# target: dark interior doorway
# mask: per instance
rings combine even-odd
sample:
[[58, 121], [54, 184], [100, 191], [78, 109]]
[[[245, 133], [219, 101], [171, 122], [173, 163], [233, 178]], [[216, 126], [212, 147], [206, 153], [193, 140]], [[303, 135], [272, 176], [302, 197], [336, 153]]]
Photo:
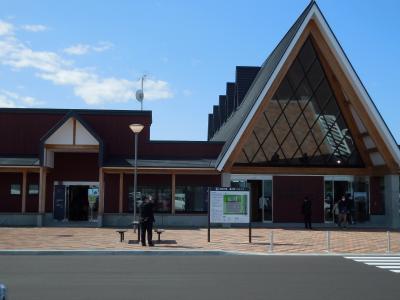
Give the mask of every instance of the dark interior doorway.
[[89, 209], [88, 192], [89, 186], [69, 186], [69, 192], [68, 203], [69, 215], [68, 219], [72, 221], [87, 221], [89, 214]]
[[262, 212], [259, 205], [259, 200], [261, 196], [262, 198], [262, 181], [260, 180], [249, 180], [247, 181], [250, 192], [251, 210], [251, 221], [254, 222], [261, 222], [262, 220]]

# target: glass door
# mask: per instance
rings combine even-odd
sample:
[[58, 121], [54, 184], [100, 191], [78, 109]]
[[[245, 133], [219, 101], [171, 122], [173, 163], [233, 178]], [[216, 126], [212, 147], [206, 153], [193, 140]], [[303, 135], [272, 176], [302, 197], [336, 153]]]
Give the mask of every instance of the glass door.
[[334, 221], [334, 214], [333, 210], [334, 202], [334, 191], [333, 187], [334, 185], [334, 181], [330, 180], [325, 180], [325, 186], [324, 205], [324, 217], [325, 223], [333, 223]]
[[273, 220], [273, 213], [272, 188], [272, 180], [263, 180], [262, 193], [262, 204], [263, 202], [262, 208], [262, 218], [263, 222], [272, 222]]
[[325, 223], [330, 223], [337, 222], [338, 213], [334, 211], [334, 207], [337, 202], [344, 196], [346, 199], [350, 210], [353, 203], [353, 178], [347, 176], [344, 178], [337, 176], [333, 176], [331, 177], [326, 177], [324, 187], [324, 217]]

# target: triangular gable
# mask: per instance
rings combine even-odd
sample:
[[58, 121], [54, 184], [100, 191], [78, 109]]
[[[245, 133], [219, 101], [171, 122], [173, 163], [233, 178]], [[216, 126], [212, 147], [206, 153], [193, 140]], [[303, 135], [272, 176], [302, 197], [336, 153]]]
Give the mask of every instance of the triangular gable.
[[[288, 68], [287, 61], [297, 47], [298, 52], [300, 39], [307, 35], [305, 31], [312, 21], [316, 26], [318, 31], [326, 42], [327, 47], [337, 62], [337, 67], [342, 71], [345, 78], [349, 83], [350, 90], [354, 91], [354, 95], [350, 95], [348, 101], [354, 105], [352, 115], [356, 122], [362, 119], [366, 123], [361, 126], [357, 125], [361, 133], [366, 135], [362, 138], [365, 144], [370, 137], [369, 130], [375, 139], [374, 144], [380, 151], [374, 152], [371, 148], [366, 147], [372, 151], [370, 156], [373, 161], [373, 156], [379, 156], [382, 152], [385, 157], [384, 161], [391, 166], [391, 170], [397, 169], [400, 164], [400, 151], [393, 137], [376, 108], [337, 40], [314, 0], [305, 10], [289, 31], [288, 33], [271, 55], [272, 56], [278, 52], [279, 48], [285, 48], [280, 57], [275, 57], [275, 62], [272, 70], [266, 70], [271, 59], [268, 58], [251, 87], [244, 100], [248, 107], [244, 105], [235, 113], [240, 120], [236, 126], [228, 123], [225, 130], [231, 131], [222, 152], [217, 162], [217, 168], [220, 172], [228, 165], [233, 164], [233, 158], [236, 159], [243, 145], [243, 137], [245, 132], [253, 129], [255, 125], [254, 115], [262, 110], [263, 101], [266, 97], [268, 92], [272, 93], [273, 84], [277, 88], [277, 79], [278, 75], [283, 76], [284, 68]], [[354, 113], [355, 107], [357, 111], [362, 111], [367, 117], [360, 118]], [[364, 132], [359, 128], [363, 126], [368, 127], [368, 131]], [[271, 73], [271, 76], [262, 76], [267, 71]], [[282, 44], [286, 38], [286, 47]], [[357, 102], [355, 98], [361, 100]], [[290, 34], [290, 38], [286, 37]]]
[[325, 70], [320, 58], [311, 37], [305, 42], [274, 95], [269, 101], [265, 109], [255, 122], [253, 129], [245, 142], [241, 152], [235, 162], [236, 166], [299, 166], [364, 167], [364, 163], [361, 158], [357, 143], [353, 137], [360, 134], [348, 126], [345, 116], [342, 112], [347, 109], [344, 104], [339, 102], [337, 94], [328, 78], [329, 70]]
[[[92, 151], [99, 152], [99, 165], [102, 165], [103, 159], [103, 141], [85, 121], [81, 118], [79, 114], [73, 111], [70, 111], [51, 129], [41, 138], [41, 165], [53, 166], [53, 151], [65, 151], [90, 152]], [[55, 146], [57, 150], [51, 149]], [[46, 151], [48, 147], [50, 151]]]
[[100, 146], [101, 141], [93, 131], [93, 130], [89, 128], [87, 124], [85, 124], [78, 114], [71, 114], [66, 115], [63, 119], [42, 138], [42, 142], [46, 145], [74, 145], [78, 146], [87, 145]]

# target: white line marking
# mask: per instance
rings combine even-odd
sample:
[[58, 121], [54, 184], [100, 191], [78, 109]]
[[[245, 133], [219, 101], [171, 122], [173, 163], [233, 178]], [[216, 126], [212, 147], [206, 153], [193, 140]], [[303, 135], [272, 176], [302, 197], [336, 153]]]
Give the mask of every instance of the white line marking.
[[376, 263], [368, 262], [364, 264], [371, 265], [394, 265], [398, 266], [396, 265], [400, 266], [400, 263], [387, 263], [389, 262], [381, 263], [383, 262]]
[[366, 259], [356, 259], [352, 261], [362, 262], [366, 262], [364, 263], [371, 262], [375, 262], [380, 263], [380, 262], [384, 263], [385, 262], [394, 262], [392, 263], [400, 262], [400, 260], [396, 260], [390, 259], [386, 260], [382, 260]]
[[345, 256], [345, 258], [350, 259], [371, 259], [378, 260], [383, 259], [381, 260], [392, 259], [399, 259], [400, 261], [400, 256]]
[[376, 267], [384, 269], [400, 269], [400, 266], [376, 266]]
[[395, 273], [400, 273], [400, 270], [390, 270]]

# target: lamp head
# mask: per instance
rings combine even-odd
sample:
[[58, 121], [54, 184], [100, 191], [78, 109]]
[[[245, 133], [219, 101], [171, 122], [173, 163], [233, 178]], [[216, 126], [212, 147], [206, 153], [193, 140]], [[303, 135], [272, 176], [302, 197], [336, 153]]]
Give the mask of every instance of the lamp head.
[[145, 125], [139, 124], [132, 124], [130, 125], [129, 126], [130, 130], [131, 129], [133, 133], [137, 134], [141, 132], [143, 130], [144, 126]]

